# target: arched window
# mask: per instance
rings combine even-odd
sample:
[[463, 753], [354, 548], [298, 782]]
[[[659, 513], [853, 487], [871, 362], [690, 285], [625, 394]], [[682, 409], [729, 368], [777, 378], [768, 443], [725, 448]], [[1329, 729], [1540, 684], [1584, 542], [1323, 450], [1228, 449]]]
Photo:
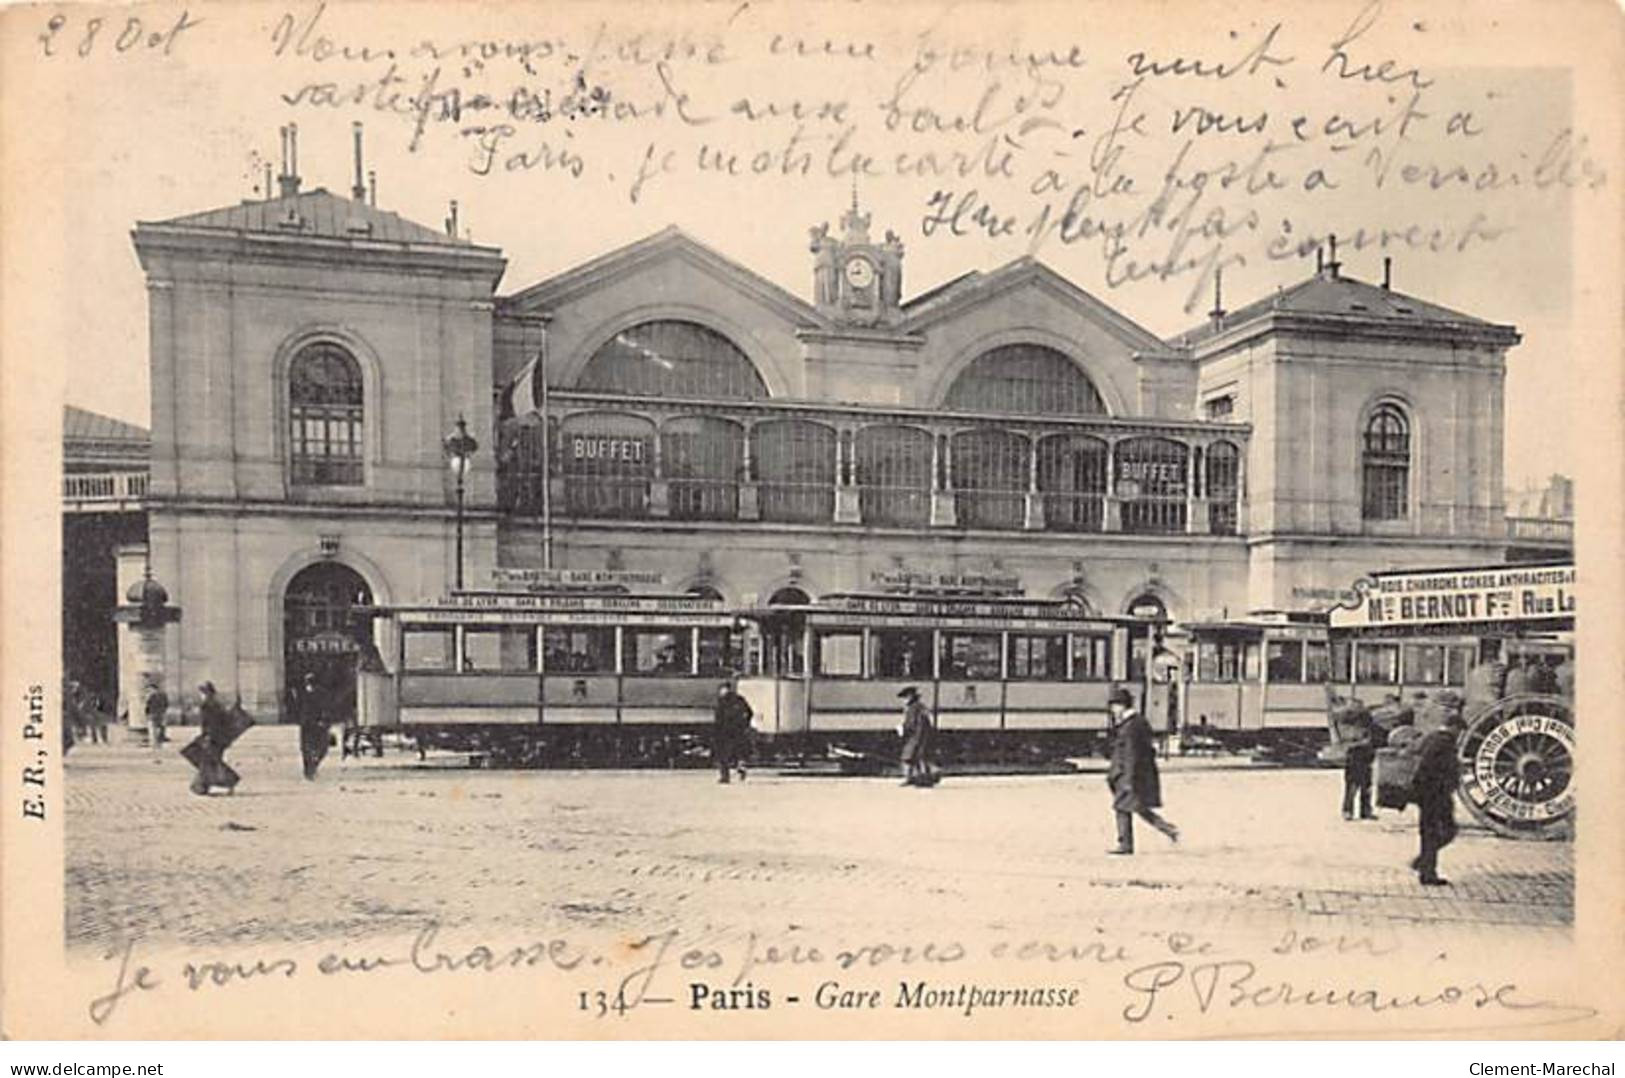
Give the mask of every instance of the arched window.
[[521, 516], [541, 516], [548, 493], [547, 488], [548, 471], [558, 474], [557, 463], [550, 458], [547, 439], [552, 436], [556, 442], [556, 421], [529, 417], [524, 419], [507, 421], [499, 428], [496, 453], [499, 506], [506, 512]]
[[1010, 529], [1022, 527], [1025, 519], [1025, 500], [1028, 487], [1029, 447], [1026, 439], [1012, 432], [997, 430], [978, 430], [957, 434], [951, 439], [952, 482], [955, 492], [956, 520], [960, 527]]
[[1362, 473], [1363, 481], [1363, 515], [1366, 520], [1377, 521], [1404, 520], [1408, 515], [1408, 486], [1411, 442], [1409, 422], [1401, 407], [1392, 403], [1383, 403], [1374, 410], [1366, 424], [1363, 439]]
[[1038, 453], [1038, 488], [1044, 495], [1045, 526], [1047, 530], [1067, 532], [1099, 532], [1104, 527], [1104, 499], [1107, 492], [1107, 447], [1104, 441], [1084, 435], [1062, 434], [1046, 437], [1040, 443]]
[[1205, 460], [1205, 484], [1209, 505], [1209, 529], [1212, 534], [1233, 536], [1237, 532], [1240, 458], [1238, 448], [1231, 442], [1216, 442], [1208, 448]]
[[924, 526], [930, 523], [931, 505], [933, 447], [931, 433], [917, 428], [895, 426], [866, 427], [859, 432], [855, 443], [856, 473], [862, 521], [870, 525], [913, 527]]
[[1168, 439], [1152, 437], [1134, 437], [1119, 442], [1116, 447], [1115, 491], [1121, 502], [1121, 530], [1127, 533], [1178, 533], [1186, 530], [1187, 465], [1188, 449], [1182, 444]]
[[664, 475], [669, 481], [669, 516], [677, 520], [730, 520], [738, 517], [738, 482], [742, 464], [743, 434], [736, 424], [720, 418], [689, 416], [669, 420], [661, 430]]
[[614, 413], [583, 413], [567, 417], [562, 426], [560, 470], [564, 477], [566, 512], [575, 516], [637, 518], [647, 516], [653, 465], [654, 425], [641, 417]]
[[810, 523], [824, 523], [833, 519], [836, 471], [836, 434], [830, 427], [801, 420], [784, 420], [759, 423], [751, 432], [752, 457], [759, 486], [760, 519], [764, 521]]
[[292, 482], [307, 485], [360, 485], [364, 480], [363, 426], [364, 414], [363, 384], [360, 366], [351, 354], [336, 344], [318, 341], [299, 350], [289, 367], [289, 439]]
[[1013, 344], [997, 347], [977, 357], [957, 377], [946, 395], [945, 407], [952, 410], [1047, 415], [1105, 415], [1105, 404], [1093, 383], [1068, 356], [1052, 348], [1033, 344]]
[[728, 338], [697, 323], [675, 320], [643, 322], [619, 333], [594, 353], [576, 383], [579, 389], [631, 395], [710, 399], [765, 399], [768, 395], [766, 385], [748, 357]]

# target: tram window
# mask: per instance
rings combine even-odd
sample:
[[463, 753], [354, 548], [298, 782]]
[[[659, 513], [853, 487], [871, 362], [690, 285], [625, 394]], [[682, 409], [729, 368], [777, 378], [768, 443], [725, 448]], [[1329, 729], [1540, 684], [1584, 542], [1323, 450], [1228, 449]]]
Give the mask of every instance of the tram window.
[[1244, 644], [1243, 648], [1242, 679], [1251, 682], [1255, 682], [1259, 680], [1261, 672], [1261, 648], [1259, 643], [1255, 641], [1249, 641]]
[[1197, 658], [1198, 666], [1198, 680], [1205, 682], [1233, 682], [1239, 679], [1242, 649], [1240, 642], [1221, 640], [1217, 641], [1203, 641], [1198, 644]]
[[1461, 686], [1465, 685], [1467, 672], [1472, 665], [1476, 650], [1472, 645], [1454, 646], [1446, 648], [1446, 685]]
[[1303, 647], [1301, 641], [1285, 640], [1269, 640], [1267, 644], [1267, 677], [1270, 682], [1301, 682], [1303, 678]]
[[525, 627], [504, 627], [488, 629], [469, 629], [465, 631], [463, 667], [464, 672], [487, 672], [520, 673], [534, 671], [534, 633]]
[[584, 628], [550, 627], [544, 630], [545, 668], [549, 673], [613, 673], [615, 669], [614, 628]]
[[1407, 684], [1444, 685], [1444, 648], [1439, 645], [1428, 645], [1408, 644], [1403, 647], [1404, 679]]
[[899, 630], [876, 630], [871, 633], [870, 669], [873, 677], [891, 679], [928, 678], [932, 676], [931, 661], [932, 641], [930, 632]]
[[1336, 641], [1331, 643], [1330, 649], [1331, 661], [1331, 680], [1336, 683], [1346, 683], [1350, 681], [1351, 648], [1349, 641]]
[[951, 633], [942, 633], [941, 676], [945, 679], [968, 680], [999, 679], [1001, 675], [1000, 636], [995, 634]]
[[729, 629], [700, 629], [699, 634], [699, 673], [703, 676], [719, 676], [733, 673], [733, 656], [736, 650]]
[[403, 631], [404, 655], [404, 666], [407, 672], [436, 671], [448, 671], [452, 670], [453, 644], [452, 631], [448, 628], [436, 628], [430, 629], [408, 628]]
[[689, 631], [685, 629], [628, 629], [623, 631], [623, 671], [628, 674], [689, 674], [692, 669], [692, 656]]
[[1073, 665], [1072, 674], [1073, 680], [1088, 681], [1108, 680], [1110, 676], [1110, 638], [1103, 635], [1076, 634], [1072, 638]]
[[1066, 680], [1066, 637], [1058, 635], [1020, 635], [1012, 634], [1009, 639], [1009, 674], [1012, 679], [1035, 680]]
[[1326, 641], [1307, 641], [1305, 645], [1305, 681], [1313, 683], [1324, 683], [1331, 679], [1329, 647]]
[[1397, 645], [1387, 644], [1361, 643], [1356, 652], [1355, 680], [1361, 683], [1394, 684], [1398, 682], [1398, 667], [1399, 649]]
[[860, 632], [822, 632], [815, 636], [816, 671], [820, 676], [839, 677], [857, 677], [862, 675], [862, 637]]

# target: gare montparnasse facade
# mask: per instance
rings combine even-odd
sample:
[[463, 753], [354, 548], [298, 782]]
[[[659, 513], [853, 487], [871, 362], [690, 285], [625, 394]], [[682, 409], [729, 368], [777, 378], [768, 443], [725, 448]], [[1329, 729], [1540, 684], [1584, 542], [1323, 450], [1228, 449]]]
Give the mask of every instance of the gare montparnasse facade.
[[[1372, 569], [1497, 562], [1505, 551], [1502, 463], [1504, 363], [1517, 331], [1343, 276], [1335, 259], [1303, 282], [1165, 342], [1029, 257], [903, 299], [903, 244], [854, 206], [810, 235], [811, 303], [671, 228], [513, 294], [499, 295], [503, 255], [376, 208], [358, 183], [348, 199], [282, 175], [278, 196], [135, 228], [150, 295], [152, 392], [151, 568], [185, 614], [168, 639], [168, 692], [178, 700], [203, 678], [269, 712], [298, 668], [345, 652], [349, 605], [423, 601], [446, 593], [455, 575], [454, 486], [441, 443], [461, 415], [480, 444], [466, 483], [466, 579], [488, 587], [493, 567], [542, 567], [548, 539], [554, 568], [649, 572], [669, 590], [715, 595], [740, 608], [953, 579], [994, 581], [1110, 614], [1157, 609], [1173, 620], [1318, 607]], [[546, 379], [545, 413], [506, 417], [504, 404], [527, 372]]]

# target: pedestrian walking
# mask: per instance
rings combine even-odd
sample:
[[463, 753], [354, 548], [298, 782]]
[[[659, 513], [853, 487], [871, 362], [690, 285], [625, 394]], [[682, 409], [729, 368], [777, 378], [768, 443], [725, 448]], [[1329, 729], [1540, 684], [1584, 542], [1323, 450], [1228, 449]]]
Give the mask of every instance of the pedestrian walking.
[[1444, 726], [1425, 734], [1416, 750], [1418, 758], [1411, 791], [1419, 809], [1419, 855], [1410, 863], [1424, 886], [1447, 886], [1449, 881], [1438, 875], [1437, 863], [1439, 851], [1451, 842], [1457, 834], [1453, 808], [1455, 792], [1458, 782], [1457, 742], [1463, 726], [1459, 717], [1450, 716]]
[[290, 692], [290, 707], [299, 727], [299, 739], [304, 778], [308, 781], [314, 780], [318, 769], [329, 748], [331, 720], [326, 695], [319, 685], [314, 673], [307, 671]]
[[1149, 723], [1136, 709], [1132, 695], [1125, 687], [1113, 687], [1108, 699], [1108, 705], [1114, 724], [1115, 738], [1112, 758], [1107, 773], [1107, 782], [1112, 791], [1117, 833], [1117, 845], [1107, 853], [1127, 856], [1134, 852], [1133, 815], [1138, 815], [1174, 843], [1178, 841], [1178, 828], [1155, 811], [1161, 804], [1159, 775], [1155, 758], [1153, 735]]
[[230, 794], [241, 778], [224, 760], [224, 753], [239, 732], [232, 717], [218, 697], [216, 689], [212, 682], [206, 681], [197, 686], [200, 696], [199, 710], [201, 733], [182, 750], [182, 754], [197, 769], [189, 788], [193, 794], [206, 795], [213, 787], [224, 787]]
[[903, 785], [926, 787], [935, 785], [939, 779], [929, 763], [929, 755], [935, 729], [931, 713], [921, 700], [917, 687], [909, 686], [899, 692], [898, 696], [905, 701], [903, 720], [898, 729], [902, 742], [900, 757], [905, 771]]
[[740, 780], [745, 781], [747, 774], [744, 759], [744, 750], [747, 745], [754, 713], [748, 702], [737, 692], [731, 680], [720, 682], [714, 713], [712, 751], [713, 761], [719, 770], [719, 784], [729, 784], [732, 771], [737, 770]]

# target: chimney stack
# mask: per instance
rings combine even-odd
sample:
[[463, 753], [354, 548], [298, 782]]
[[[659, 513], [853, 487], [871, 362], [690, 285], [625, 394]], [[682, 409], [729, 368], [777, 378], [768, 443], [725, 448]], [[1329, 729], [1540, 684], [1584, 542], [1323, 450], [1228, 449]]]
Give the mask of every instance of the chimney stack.
[[376, 207], [377, 203], [377, 179], [375, 170], [368, 170], [368, 179], [369, 189], [368, 193], [369, 205]]
[[1326, 269], [1330, 276], [1335, 279], [1339, 276], [1340, 267], [1340, 263], [1337, 259], [1337, 238], [1334, 233], [1329, 236], [1330, 258], [1326, 264]]
[[1222, 329], [1226, 312], [1222, 305], [1222, 268], [1215, 271], [1214, 288], [1214, 298], [1213, 307], [1209, 314], [1214, 329]]
[[352, 188], [352, 197], [355, 201], [362, 202], [366, 199], [367, 191], [363, 181], [364, 174], [363, 163], [363, 124], [356, 120], [353, 124], [354, 163], [354, 180]]
[[455, 239], [458, 234], [458, 204], [456, 200], [450, 200], [450, 211], [445, 223], [445, 229], [448, 236]]
[[1317, 275], [1324, 273], [1324, 248], [1320, 245], [1316, 245], [1316, 252], [1317, 259], [1316, 268]]
[[297, 124], [289, 124], [281, 128], [282, 148], [282, 173], [278, 178], [279, 189], [278, 196], [283, 198], [295, 196], [299, 193], [300, 180], [297, 170]]
[[1387, 292], [1391, 287], [1391, 278], [1392, 258], [1386, 255], [1383, 259], [1383, 270], [1382, 289]]

